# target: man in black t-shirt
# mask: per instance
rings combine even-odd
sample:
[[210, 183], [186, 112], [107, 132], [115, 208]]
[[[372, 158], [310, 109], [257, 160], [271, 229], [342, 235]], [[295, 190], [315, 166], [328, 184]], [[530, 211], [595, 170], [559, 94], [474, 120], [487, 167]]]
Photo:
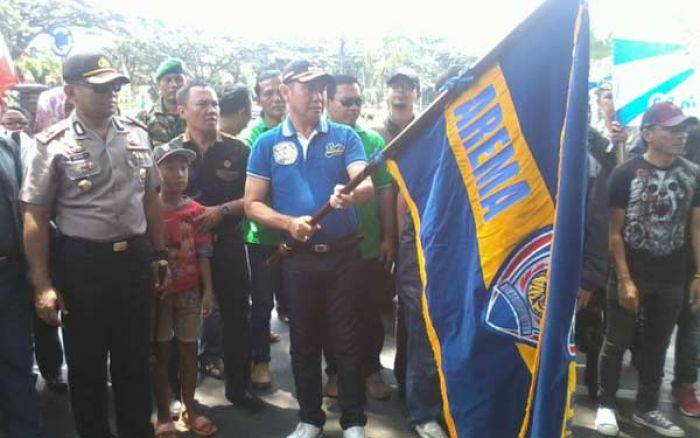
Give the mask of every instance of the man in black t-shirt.
[[[683, 302], [687, 266], [685, 248], [686, 234], [693, 235], [694, 254], [700, 254], [700, 168], [680, 156], [685, 148], [687, 119], [678, 107], [667, 101], [651, 106], [643, 115], [641, 136], [647, 147], [645, 153], [617, 167], [610, 177], [610, 197], [609, 244], [615, 273], [608, 288], [606, 335], [600, 358], [600, 404], [596, 418], [596, 429], [603, 435], [616, 435], [619, 431], [614, 413], [615, 394], [618, 389], [622, 357], [633, 339], [637, 317], [644, 321], [641, 337], [638, 388], [634, 421], [648, 427], [665, 436], [676, 437], [684, 436], [684, 432], [656, 409], [667, 347]], [[695, 311], [700, 305], [700, 273], [695, 275], [689, 291]]]

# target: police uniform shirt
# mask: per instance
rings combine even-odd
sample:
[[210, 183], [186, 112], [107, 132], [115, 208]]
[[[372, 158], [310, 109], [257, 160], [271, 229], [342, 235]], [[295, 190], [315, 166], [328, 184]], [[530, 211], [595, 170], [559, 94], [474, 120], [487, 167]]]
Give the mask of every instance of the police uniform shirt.
[[20, 197], [23, 202], [52, 207], [55, 212], [57, 226], [62, 233], [68, 236], [97, 241], [115, 241], [146, 233], [147, 226], [143, 202], [145, 190], [157, 187], [158, 179], [147, 133], [142, 125], [131, 119], [114, 116], [110, 124], [105, 141], [87, 129], [74, 112], [69, 118], [51, 127], [36, 137], [36, 150], [25, 179]]
[[[336, 185], [349, 183], [348, 169], [357, 164], [366, 164], [366, 155], [360, 138], [351, 127], [330, 122], [324, 117], [319, 121], [310, 139], [300, 138], [289, 117], [283, 123], [260, 136], [253, 147], [247, 171], [250, 177], [269, 181], [270, 192], [274, 209], [280, 213], [295, 217], [313, 214], [327, 203]], [[354, 208], [348, 209], [335, 209], [320, 221], [321, 229], [314, 233], [309, 242], [314, 244], [333, 243], [357, 232], [358, 221]], [[304, 148], [305, 139], [309, 145]]]
[[[207, 150], [203, 155], [190, 137], [189, 132], [183, 134], [170, 142], [172, 148], [182, 147], [192, 150], [197, 154], [197, 158], [190, 164], [188, 187], [184, 193], [205, 206], [220, 205], [243, 197], [244, 193], [247, 162], [250, 150], [241, 140], [222, 132], [217, 133], [217, 139]], [[234, 230], [242, 216], [227, 215], [215, 231]]]

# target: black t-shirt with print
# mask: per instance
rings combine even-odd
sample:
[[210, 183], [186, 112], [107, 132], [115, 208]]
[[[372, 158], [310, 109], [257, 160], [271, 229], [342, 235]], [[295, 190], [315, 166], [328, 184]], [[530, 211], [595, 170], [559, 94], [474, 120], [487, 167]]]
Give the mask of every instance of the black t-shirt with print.
[[619, 166], [611, 173], [609, 207], [625, 210], [625, 220], [622, 233], [626, 248], [627, 260], [633, 278], [651, 281], [681, 283], [685, 281], [687, 268], [685, 246], [692, 208], [700, 206], [700, 167], [683, 158], [676, 158], [669, 168], [659, 168], [645, 160], [641, 155]]

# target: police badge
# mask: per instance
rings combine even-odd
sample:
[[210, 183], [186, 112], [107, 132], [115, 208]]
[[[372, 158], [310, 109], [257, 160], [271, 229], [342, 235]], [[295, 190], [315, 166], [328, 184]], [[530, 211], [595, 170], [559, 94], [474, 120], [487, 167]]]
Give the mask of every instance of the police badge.
[[282, 165], [290, 165], [296, 162], [298, 156], [298, 152], [295, 144], [291, 142], [283, 142], [277, 144], [273, 146], [273, 154], [274, 160], [277, 164]]

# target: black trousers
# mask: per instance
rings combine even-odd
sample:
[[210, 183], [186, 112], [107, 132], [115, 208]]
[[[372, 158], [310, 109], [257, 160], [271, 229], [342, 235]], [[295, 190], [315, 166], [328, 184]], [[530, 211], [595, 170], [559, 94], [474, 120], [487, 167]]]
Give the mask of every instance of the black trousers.
[[223, 353], [226, 382], [226, 395], [230, 398], [234, 398], [243, 391], [247, 389], [250, 376], [251, 345], [248, 286], [244, 245], [237, 233], [233, 232], [214, 235], [212, 266], [213, 284], [223, 323]]
[[321, 427], [325, 422], [325, 414], [322, 409], [322, 385], [321, 352], [325, 338], [329, 341], [337, 362], [339, 397], [341, 412], [340, 424], [343, 429], [366, 424], [364, 384], [361, 368], [361, 351], [358, 341], [358, 295], [362, 281], [361, 262], [356, 245], [345, 249], [323, 254], [297, 251], [282, 260], [282, 272], [290, 313], [290, 350], [297, 397], [300, 407], [299, 420]]
[[[361, 274], [363, 278], [363, 284], [358, 290], [359, 322], [358, 335], [358, 341], [360, 345], [362, 358], [361, 364], [362, 374], [365, 377], [381, 371], [382, 367], [380, 360], [380, 356], [384, 343], [384, 329], [381, 317], [381, 311], [385, 300], [384, 291], [387, 274], [382, 264], [375, 260], [361, 260]], [[329, 376], [337, 374], [337, 364], [332, 349], [332, 343], [329, 341], [324, 344], [324, 355], [327, 365], [326, 372]]]
[[657, 409], [660, 388], [662, 381], [666, 353], [672, 333], [683, 305], [684, 284], [670, 284], [666, 282], [661, 283], [635, 280], [640, 296], [640, 315], [625, 310], [618, 304], [616, 279], [612, 278], [609, 284], [607, 293], [606, 326], [605, 336], [599, 362], [600, 394], [600, 403], [604, 406], [615, 407], [615, 395], [618, 390], [623, 354], [632, 345], [638, 325], [638, 318], [642, 320], [640, 342], [638, 367], [639, 371], [636, 410], [641, 413]]
[[277, 248], [277, 246], [253, 244], [246, 245], [250, 275], [251, 313], [252, 355], [252, 363], [267, 363], [271, 362], [270, 349], [270, 338], [269, 340], [271, 312], [274, 306], [274, 294], [278, 295], [281, 288], [281, 276], [279, 265], [268, 266], [266, 261]]
[[51, 326], [42, 321], [34, 310], [33, 314], [34, 326], [34, 334], [35, 356], [42, 377], [46, 380], [50, 380], [59, 376], [63, 362], [63, 349], [58, 332], [58, 327]]
[[97, 243], [65, 237], [60, 244], [59, 288], [63, 295], [69, 313], [63, 315], [64, 336], [73, 414], [77, 431], [81, 438], [104, 438], [110, 436], [108, 419], [107, 362], [108, 355], [116, 415], [117, 431], [120, 438], [148, 438], [153, 436], [151, 421], [151, 391], [149, 371], [152, 287], [152, 278], [150, 260], [151, 249], [146, 237], [138, 237], [128, 240], [128, 249], [116, 253], [111, 244]]

